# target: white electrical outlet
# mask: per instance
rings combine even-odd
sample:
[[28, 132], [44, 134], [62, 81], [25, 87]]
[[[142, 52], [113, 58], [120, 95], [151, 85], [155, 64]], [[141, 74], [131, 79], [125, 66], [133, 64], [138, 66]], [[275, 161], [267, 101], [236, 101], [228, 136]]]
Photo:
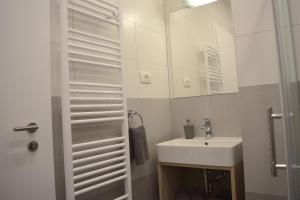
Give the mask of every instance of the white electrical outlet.
[[183, 77], [183, 86], [187, 88], [190, 88], [191, 86], [191, 79], [189, 77], [185, 77], [184, 79]]
[[152, 74], [149, 72], [141, 71], [140, 74], [140, 82], [143, 84], [151, 84], [152, 80]]

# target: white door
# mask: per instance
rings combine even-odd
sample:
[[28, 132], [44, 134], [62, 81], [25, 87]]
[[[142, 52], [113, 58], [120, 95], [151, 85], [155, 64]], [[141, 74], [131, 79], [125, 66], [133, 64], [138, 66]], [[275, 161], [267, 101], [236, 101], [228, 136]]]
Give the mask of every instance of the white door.
[[[0, 3], [0, 200], [55, 200], [53, 151], [52, 142], [50, 74], [50, 36], [49, 0], [1, 0]], [[13, 128], [26, 125], [31, 122], [35, 122], [39, 128], [33, 134], [26, 131], [14, 131]], [[27, 146], [32, 141], [38, 142], [38, 149], [34, 152], [29, 151]]]

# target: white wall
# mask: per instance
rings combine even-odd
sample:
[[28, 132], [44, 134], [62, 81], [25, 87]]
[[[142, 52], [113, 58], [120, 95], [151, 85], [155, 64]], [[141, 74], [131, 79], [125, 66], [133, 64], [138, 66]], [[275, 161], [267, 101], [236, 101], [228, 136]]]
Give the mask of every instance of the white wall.
[[[232, 5], [235, 33], [236, 38], [237, 58], [239, 85], [240, 87], [279, 83], [279, 67], [278, 56], [273, 14], [272, 1], [270, 0], [232, 0]], [[287, 0], [290, 4], [290, 8], [292, 20], [291, 24], [295, 40], [296, 60], [297, 67], [299, 73], [300, 69], [300, 16], [299, 12], [300, 4], [300, 0]], [[298, 81], [300, 78], [298, 72]]]
[[[164, 8], [163, 0], [121, 0], [121, 10], [123, 14], [123, 50], [124, 48], [123, 57], [126, 73], [125, 80], [127, 88], [127, 98], [169, 98], [169, 87], [168, 80], [167, 59], [166, 42], [165, 31]], [[148, 72], [152, 75], [152, 84], [144, 84], [140, 83], [139, 71]]]
[[231, 0], [236, 41], [237, 62], [239, 85], [239, 87], [252, 86], [278, 83], [278, 74], [279, 68], [277, 52], [276, 39], [275, 35], [273, 13], [271, 0]]

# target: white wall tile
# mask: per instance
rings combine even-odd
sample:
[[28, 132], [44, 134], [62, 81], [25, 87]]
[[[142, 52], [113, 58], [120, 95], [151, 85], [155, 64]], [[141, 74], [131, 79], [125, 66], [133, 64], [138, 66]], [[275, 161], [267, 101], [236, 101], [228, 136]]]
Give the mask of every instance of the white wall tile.
[[239, 37], [236, 38], [236, 44], [237, 66], [239, 85], [239, 87], [260, 85], [278, 83], [278, 73], [279, 69], [277, 53], [277, 49], [275, 35], [274, 31], [269, 31], [256, 34]]
[[236, 52], [235, 47], [234, 36], [229, 32], [221, 27], [216, 25], [215, 30], [216, 30], [218, 49], [220, 54], [222, 70], [223, 89], [223, 93], [231, 93], [238, 92], [238, 81], [236, 65]]
[[162, 1], [155, 0], [136, 0], [135, 3], [135, 21], [136, 23], [147, 27], [164, 35], [165, 31], [164, 8], [163, 3], [160, 2]]
[[139, 83], [139, 97], [142, 98], [169, 98], [169, 90], [168, 75], [168, 71], [167, 67], [163, 67], [151, 64], [144, 63], [138, 62], [139, 67], [139, 71], [143, 71], [151, 73], [152, 77], [152, 83], [150, 84], [143, 84]]
[[231, 0], [231, 2], [233, 17], [235, 31], [235, 35], [243, 35], [262, 31], [267, 30], [273, 29], [273, 23], [274, 25], [273, 19], [272, 0]]
[[[226, 27], [226, 30], [232, 27], [232, 23], [231, 18], [228, 17], [230, 11], [224, 11], [226, 8], [222, 7], [214, 10], [213, 9], [209, 10], [209, 9], [205, 7], [201, 8], [202, 7], [197, 7], [187, 10], [183, 10], [179, 12], [173, 13], [172, 12], [169, 16], [170, 30], [172, 38], [176, 38], [182, 40], [191, 44], [205, 44], [215, 46], [215, 39], [214, 24], [218, 24], [223, 27]], [[223, 14], [221, 11], [223, 10]], [[226, 21], [226, 23], [223, 22]]]
[[150, 29], [143, 27], [139, 25], [136, 25], [137, 50], [137, 54], [138, 58], [139, 61], [152, 63], [160, 65], [167, 66], [167, 59], [166, 40], [165, 35], [162, 35], [152, 31]]
[[192, 85], [191, 87], [184, 87], [183, 83], [183, 79], [185, 78], [189, 78], [191, 80], [191, 84], [192, 82], [191, 77], [187, 70], [173, 69], [172, 69], [173, 88], [174, 96], [177, 97], [187, 97], [192, 96], [193, 89]]
[[[186, 70], [173, 69], [173, 76], [174, 92], [174, 96], [176, 97], [180, 97], [199, 96], [200, 94], [201, 89], [200, 86], [200, 75], [199, 73]], [[183, 80], [185, 78], [189, 78], [191, 81], [191, 86], [189, 87], [184, 87]]]
[[[217, 21], [222, 27], [232, 27], [232, 13], [230, 4], [227, 3], [226, 0], [225, 1], [220, 0], [222, 1], [218, 1], [212, 4], [208, 4], [206, 7], [209, 13], [211, 13], [211, 20]], [[197, 12], [200, 14], [197, 14], [201, 16], [200, 12]], [[202, 8], [200, 7], [199, 7], [197, 8]], [[202, 19], [203, 21], [203, 16]]]
[[171, 39], [172, 62], [172, 67], [178, 69], [183, 69], [189, 71], [189, 70], [200, 71], [201, 67], [203, 68], [204, 63], [201, 63], [200, 60], [199, 47], [186, 43], [186, 42], [175, 39]]
[[125, 58], [137, 59], [136, 58], [136, 38], [135, 25], [134, 23], [130, 21], [124, 20], [123, 25], [123, 53]]
[[175, 12], [177, 13], [171, 13], [169, 16], [169, 23], [170, 33], [172, 38], [176, 38], [189, 42], [194, 42], [192, 41], [191, 40], [191, 34], [190, 29], [194, 27], [192, 23], [186, 18], [179, 13]]
[[[121, 10], [123, 14], [123, 49], [124, 65], [126, 73], [125, 81], [126, 85], [128, 98], [168, 98], [169, 94], [167, 64], [166, 39], [165, 34], [164, 13], [163, 0], [140, 0], [136, 1], [132, 0], [121, 0]], [[139, 83], [139, 70], [144, 70], [153, 72], [153, 84], [145, 86]], [[138, 66], [138, 62], [143, 63]], [[157, 87], [159, 83], [161, 86]]]
[[51, 0], [50, 3], [50, 37], [50, 42], [53, 43], [57, 43], [57, 45], [60, 41], [60, 28], [59, 15], [60, 17], [59, 9], [59, 5], [58, 0]]
[[120, 3], [120, 8], [122, 12], [122, 15], [123, 19], [128, 20], [134, 22], [134, 0], [121, 0]]
[[123, 61], [123, 65], [125, 68], [125, 75], [124, 79], [126, 91], [126, 97], [129, 98], [137, 98], [139, 97], [138, 92], [138, 67], [136, 61], [136, 60], [124, 58]]

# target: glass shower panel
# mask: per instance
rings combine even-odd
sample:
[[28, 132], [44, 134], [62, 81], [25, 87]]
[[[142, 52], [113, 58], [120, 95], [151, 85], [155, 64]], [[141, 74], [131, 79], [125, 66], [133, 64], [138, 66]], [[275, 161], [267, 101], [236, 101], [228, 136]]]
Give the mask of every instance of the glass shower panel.
[[275, 19], [277, 28], [277, 35], [281, 66], [281, 89], [282, 101], [285, 119], [286, 142], [288, 174], [289, 198], [291, 200], [300, 200], [300, 168], [299, 170], [300, 162], [300, 100], [300, 84], [299, 79], [300, 75], [299, 73], [300, 63], [296, 63], [295, 45], [293, 31], [294, 27], [290, 20], [289, 0], [273, 0], [274, 6]]

